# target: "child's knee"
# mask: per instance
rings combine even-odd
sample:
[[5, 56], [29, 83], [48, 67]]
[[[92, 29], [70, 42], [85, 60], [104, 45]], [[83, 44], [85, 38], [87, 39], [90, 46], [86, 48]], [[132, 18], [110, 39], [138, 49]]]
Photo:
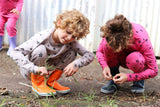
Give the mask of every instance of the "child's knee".
[[145, 60], [143, 56], [140, 52], [133, 52], [129, 54], [126, 59], [126, 64], [128, 68], [135, 72], [140, 72], [144, 69], [145, 65]]
[[44, 45], [40, 45], [36, 48], [35, 48], [31, 54], [31, 59], [30, 57], [31, 61], [38, 62], [36, 61], [41, 62], [41, 60], [43, 60], [47, 57], [47, 53], [46, 48]]
[[8, 35], [12, 37], [12, 36], [16, 36], [16, 31], [17, 33], [16, 27], [11, 25], [7, 25], [6, 27], [8, 34]]

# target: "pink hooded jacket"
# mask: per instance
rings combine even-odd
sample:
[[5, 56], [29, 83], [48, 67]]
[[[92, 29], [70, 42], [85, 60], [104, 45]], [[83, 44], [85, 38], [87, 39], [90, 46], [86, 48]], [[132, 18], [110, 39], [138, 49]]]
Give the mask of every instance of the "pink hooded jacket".
[[21, 12], [23, 4], [23, 0], [0, 0], [0, 16], [7, 17], [14, 17], [18, 18], [20, 16], [13, 13], [9, 11], [13, 10], [11, 9], [15, 9], [19, 11], [19, 14]]
[[[132, 77], [137, 77], [138, 74], [139, 79], [146, 79], [155, 77], [158, 73], [158, 67], [157, 65], [155, 56], [153, 48], [147, 32], [145, 29], [145, 28], [138, 24], [134, 23], [132, 23], [133, 32], [134, 44], [128, 47], [129, 48], [125, 50], [125, 52], [130, 53], [136, 51], [140, 52], [143, 56], [145, 58], [145, 62], [146, 68], [143, 72], [135, 73], [127, 73], [128, 81], [134, 81], [137, 79], [135, 78], [129, 78]], [[108, 51], [106, 46], [107, 42], [105, 38], [103, 38], [97, 50], [97, 51], [96, 55], [99, 62], [103, 69], [107, 66], [108, 66], [107, 61], [106, 59], [109, 58], [106, 53], [108, 52], [113, 53], [109, 56], [112, 57], [114, 57], [114, 52], [112, 51]], [[112, 60], [113, 64], [117, 64], [116, 60]], [[114, 65], [112, 66], [116, 66], [118, 65]], [[119, 57], [121, 57], [120, 55]]]

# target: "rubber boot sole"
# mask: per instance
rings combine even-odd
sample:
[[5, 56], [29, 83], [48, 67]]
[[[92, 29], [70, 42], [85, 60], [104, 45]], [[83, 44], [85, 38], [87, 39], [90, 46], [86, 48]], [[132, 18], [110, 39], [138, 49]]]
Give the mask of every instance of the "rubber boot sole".
[[58, 93], [61, 94], [66, 94], [70, 93], [70, 90], [66, 90], [62, 91], [53, 89]]
[[115, 92], [115, 90], [108, 91], [106, 90], [101, 88], [101, 92], [107, 94], [111, 94]]
[[137, 90], [131, 89], [132, 94], [133, 93], [140, 94], [144, 93], [145, 89]]
[[53, 92], [49, 93], [40, 93], [32, 87], [32, 90], [36, 93], [41, 96], [51, 96], [56, 95], [56, 91], [54, 94]]

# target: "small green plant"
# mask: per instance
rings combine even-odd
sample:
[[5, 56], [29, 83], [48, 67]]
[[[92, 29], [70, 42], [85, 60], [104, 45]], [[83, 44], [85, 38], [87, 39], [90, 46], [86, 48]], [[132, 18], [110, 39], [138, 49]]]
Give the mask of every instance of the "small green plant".
[[106, 102], [108, 103], [106, 104], [112, 107], [118, 107], [116, 106], [118, 105], [114, 104], [116, 100], [117, 99], [113, 99], [111, 98], [110, 100], [108, 97]]
[[[54, 99], [55, 100], [49, 100], [49, 97], [46, 97], [45, 101], [42, 101], [41, 99], [40, 103], [42, 106], [43, 107], [57, 107], [57, 103], [59, 102], [58, 98], [57, 100], [54, 94], [52, 94], [52, 95]], [[51, 101], [52, 101], [52, 102], [51, 103]]]
[[89, 92], [89, 96], [88, 94], [82, 94], [84, 99], [88, 101], [86, 102], [93, 102], [94, 100], [97, 96], [95, 94], [95, 89], [94, 91], [92, 87], [90, 94]]
[[[50, 95], [55, 99], [56, 99], [56, 97], [52, 91]], [[52, 86], [51, 88], [53, 89]]]
[[49, 58], [48, 57], [45, 61], [45, 67], [47, 70], [48, 71], [52, 71], [56, 69], [55, 67], [49, 65], [47, 61], [48, 61]]
[[[117, 90], [116, 90], [112, 96], [110, 97], [112, 98], [107, 97], [106, 104], [107, 102], [108, 107], [118, 107], [117, 103], [116, 105], [115, 103], [116, 99], [114, 99], [115, 95], [117, 94]], [[116, 86], [114, 85], [110, 86], [109, 88], [113, 86], [114, 87], [117, 89]], [[102, 107], [103, 107], [103, 106], [102, 105]], [[104, 107], [105, 107], [105, 106], [104, 105]]]
[[[49, 65], [47, 61], [48, 61], [49, 58], [48, 57], [45, 61], [45, 67], [47, 70], [48, 71], [52, 71], [56, 69], [55, 67]], [[44, 76], [45, 78], [45, 83], [46, 85], [48, 80], [50, 76], [51, 75], [47, 76], [48, 77]], [[53, 93], [51, 94], [54, 95]], [[53, 85], [54, 87], [54, 84]], [[56, 96], [54, 96], [54, 97], [55, 97]]]
[[52, 105], [48, 99], [45, 100], [47, 101], [42, 101], [40, 102], [42, 106], [43, 107], [56, 107], [56, 105]]
[[[118, 105], [117, 104], [115, 104], [116, 99], [114, 99], [114, 96], [115, 94], [110, 98], [107, 96], [107, 99], [105, 104], [101, 104], [99, 105], [100, 107], [118, 107]], [[115, 92], [116, 93], [116, 92]]]
[[78, 94], [78, 98], [81, 99], [81, 92], [79, 90]]
[[147, 96], [144, 92], [143, 95], [143, 101], [146, 101]]
[[26, 107], [28, 106], [21, 103], [19, 104], [15, 104], [19, 107]]
[[6, 100], [4, 99], [0, 105], [0, 107], [3, 107]]
[[73, 79], [74, 79], [75, 83], [79, 85], [79, 83], [76, 78], [72, 75]]
[[[55, 67], [51, 66], [50, 67], [47, 61], [50, 59], [48, 57], [45, 61], [45, 67], [47, 70], [48, 71], [52, 71], [56, 69]], [[77, 84], [79, 84], [76, 78], [72, 75], [73, 79], [76, 83]], [[47, 82], [48, 78], [46, 76], [45, 79], [45, 84]]]

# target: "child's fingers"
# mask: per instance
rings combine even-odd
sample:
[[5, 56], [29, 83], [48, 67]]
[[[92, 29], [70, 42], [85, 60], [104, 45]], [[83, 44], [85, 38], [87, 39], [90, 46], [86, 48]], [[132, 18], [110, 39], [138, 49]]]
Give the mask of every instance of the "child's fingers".
[[113, 78], [113, 80], [116, 84], [120, 84], [120, 80], [118, 79]]
[[110, 72], [108, 72], [108, 75], [111, 79], [112, 77], [112, 76]]
[[15, 13], [17, 11], [14, 9], [9, 12], [11, 12]]
[[111, 80], [112, 79], [112, 75], [110, 75], [107, 73], [103, 72], [103, 75], [106, 80]]
[[9, 12], [11, 12], [18, 15], [19, 13], [20, 12], [15, 9], [14, 9]]
[[114, 82], [117, 84], [122, 84], [123, 83], [123, 79], [120, 74], [117, 74], [117, 75], [113, 77]]
[[116, 80], [120, 78], [121, 75], [119, 74], [117, 74], [112, 78]]
[[75, 72], [75, 71], [71, 69], [70, 69], [67, 74], [67, 76], [71, 76], [76, 73]]
[[47, 74], [43, 72], [39, 72], [39, 73], [41, 76], [45, 76]]
[[9, 11], [12, 12], [13, 12], [13, 10]]
[[70, 69], [68, 73], [68, 76], [72, 76], [73, 74], [73, 70]]
[[112, 80], [112, 77], [108, 76], [109, 75], [104, 75], [104, 78], [107, 80]]
[[36, 72], [38, 73], [38, 74], [42, 76], [49, 75], [49, 72], [45, 69], [44, 68]]
[[72, 70], [71, 75], [74, 75], [76, 72], [77, 71]]
[[65, 75], [66, 75], [68, 71], [66, 67], [64, 70], [63, 70]]
[[71, 76], [69, 75], [70, 73], [70, 72], [69, 68], [65, 68], [64, 71], [65, 75], [67, 76]]

